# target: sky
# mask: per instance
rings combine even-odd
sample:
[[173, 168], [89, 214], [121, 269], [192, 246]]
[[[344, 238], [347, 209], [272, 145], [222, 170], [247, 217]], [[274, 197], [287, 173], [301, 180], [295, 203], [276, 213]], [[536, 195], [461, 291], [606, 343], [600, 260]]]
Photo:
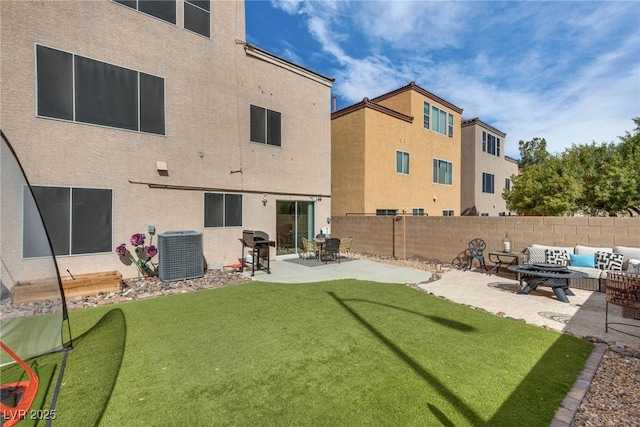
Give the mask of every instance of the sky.
[[276, 55], [335, 80], [332, 90], [340, 109], [361, 101], [364, 97], [373, 98], [415, 81], [417, 85], [463, 109], [462, 119], [477, 118], [507, 134], [505, 154], [519, 159], [518, 141], [545, 138], [548, 152], [559, 153], [574, 145], [620, 141], [618, 137], [636, 129], [632, 118], [640, 116], [640, 1], [397, 1], [369, 0], [365, 1], [247, 0], [246, 5], [246, 41]]

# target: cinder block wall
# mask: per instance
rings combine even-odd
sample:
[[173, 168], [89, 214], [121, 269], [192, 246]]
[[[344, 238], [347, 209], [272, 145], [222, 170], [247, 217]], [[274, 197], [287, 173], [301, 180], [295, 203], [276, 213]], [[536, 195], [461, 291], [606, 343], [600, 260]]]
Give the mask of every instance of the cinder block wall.
[[630, 246], [640, 247], [640, 218], [590, 217], [527, 217], [523, 216], [499, 217], [429, 217], [407, 216], [387, 217], [365, 216], [335, 216], [331, 222], [331, 234], [337, 237], [353, 236], [353, 251], [397, 258], [415, 258], [448, 263], [455, 263], [464, 255], [469, 241], [477, 237], [482, 238], [488, 244], [487, 251], [501, 250], [503, 238], [506, 232], [512, 240], [513, 251], [520, 252], [533, 243], [560, 246], [573, 246], [577, 244], [599, 247]]

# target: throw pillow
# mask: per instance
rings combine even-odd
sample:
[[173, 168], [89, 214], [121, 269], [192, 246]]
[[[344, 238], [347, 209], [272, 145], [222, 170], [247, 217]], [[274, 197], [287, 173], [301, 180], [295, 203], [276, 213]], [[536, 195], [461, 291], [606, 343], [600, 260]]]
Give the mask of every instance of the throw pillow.
[[602, 270], [622, 271], [623, 259], [623, 254], [619, 253], [599, 252], [599, 250], [596, 254], [596, 267]]
[[573, 254], [569, 254], [570, 258], [570, 266], [588, 267], [595, 268], [595, 254], [581, 255]]
[[566, 250], [560, 249], [545, 249], [545, 262], [550, 264], [567, 265], [569, 261], [569, 255]]
[[545, 249], [541, 248], [537, 248], [529, 247], [527, 249], [528, 255], [529, 253], [528, 263], [534, 264], [539, 263], [544, 263], [546, 262], [545, 253]]
[[640, 260], [636, 259], [630, 259], [628, 265], [628, 267], [627, 271], [631, 273], [635, 273], [640, 274]]

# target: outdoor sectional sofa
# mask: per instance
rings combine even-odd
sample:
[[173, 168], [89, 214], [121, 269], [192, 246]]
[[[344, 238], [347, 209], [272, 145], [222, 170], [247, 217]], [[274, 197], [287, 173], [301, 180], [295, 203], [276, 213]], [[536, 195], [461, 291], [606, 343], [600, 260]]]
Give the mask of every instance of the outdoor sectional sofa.
[[569, 247], [551, 246], [532, 244], [526, 251], [526, 263], [544, 263], [563, 264], [572, 269], [588, 273], [588, 278], [582, 279], [570, 279], [570, 285], [574, 288], [604, 292], [607, 275], [607, 271], [625, 271], [640, 273], [640, 247], [617, 246], [612, 248], [577, 245]]

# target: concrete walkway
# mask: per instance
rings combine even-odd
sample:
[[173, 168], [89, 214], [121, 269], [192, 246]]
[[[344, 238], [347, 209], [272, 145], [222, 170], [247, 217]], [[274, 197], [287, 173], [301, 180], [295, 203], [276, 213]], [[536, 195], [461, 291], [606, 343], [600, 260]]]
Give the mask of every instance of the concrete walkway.
[[[430, 272], [416, 269], [381, 263], [360, 259], [349, 260], [340, 264], [333, 262], [312, 267], [289, 261], [284, 258], [279, 258], [271, 263], [271, 275], [263, 270], [256, 271], [253, 279], [266, 282], [289, 283], [305, 283], [344, 279], [354, 279], [387, 283], [415, 284], [429, 281], [432, 276]], [[314, 265], [315, 260], [309, 260], [307, 265]], [[245, 272], [245, 276], [250, 276], [251, 270]]]

